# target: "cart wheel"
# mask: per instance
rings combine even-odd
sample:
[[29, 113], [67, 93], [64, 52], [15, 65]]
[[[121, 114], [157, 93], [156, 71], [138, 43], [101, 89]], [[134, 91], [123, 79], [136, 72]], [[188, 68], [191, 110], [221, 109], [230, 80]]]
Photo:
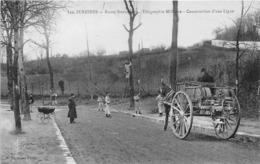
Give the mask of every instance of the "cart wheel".
[[177, 137], [181, 139], [185, 139], [188, 135], [191, 129], [193, 120], [193, 107], [191, 101], [189, 97], [185, 92], [181, 91], [178, 91], [174, 96], [172, 101], [170, 117], [171, 125], [173, 132]]
[[233, 138], [239, 126], [240, 122], [240, 105], [238, 100], [236, 96], [232, 93], [232, 94], [229, 100], [224, 100], [223, 107], [223, 117], [222, 115], [220, 119], [223, 120], [219, 123], [214, 123], [213, 121], [213, 124], [216, 136], [221, 139], [228, 139]]
[[36, 117], [36, 122], [39, 124], [43, 123], [43, 116], [39, 111]]

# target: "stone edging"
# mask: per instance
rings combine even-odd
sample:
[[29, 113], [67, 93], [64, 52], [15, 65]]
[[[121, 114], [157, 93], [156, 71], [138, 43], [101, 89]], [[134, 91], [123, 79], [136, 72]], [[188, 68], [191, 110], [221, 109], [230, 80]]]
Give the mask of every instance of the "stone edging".
[[64, 156], [66, 160], [66, 164], [76, 164], [76, 163], [65, 141], [63, 136], [62, 135], [60, 130], [56, 123], [55, 119], [53, 118], [52, 117], [54, 128], [55, 126], [56, 134], [57, 135], [59, 142], [60, 140], [60, 144], [59, 145], [62, 150], [63, 154], [63, 156]]
[[[235, 135], [235, 139], [237, 139], [244, 142], [250, 142], [258, 144], [259, 147], [260, 145], [260, 135], [252, 134], [241, 132], [237, 132]], [[204, 126], [200, 124], [194, 124], [193, 122], [192, 129], [193, 130], [199, 132], [215, 135], [214, 127]], [[155, 122], [164, 124], [164, 120], [160, 120], [155, 118], [143, 115], [136, 114], [123, 111], [120, 112], [125, 114], [128, 115], [130, 115], [136, 117], [140, 117], [140, 118], [149, 120]]]

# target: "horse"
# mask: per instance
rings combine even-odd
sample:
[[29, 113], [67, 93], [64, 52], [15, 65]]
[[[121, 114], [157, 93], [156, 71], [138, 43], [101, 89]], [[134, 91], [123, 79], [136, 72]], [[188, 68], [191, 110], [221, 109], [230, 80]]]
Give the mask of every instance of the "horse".
[[[161, 83], [160, 89], [159, 91], [162, 95], [164, 98], [164, 100], [162, 101], [171, 102], [172, 99], [174, 94], [175, 94], [175, 91], [172, 90], [171, 87], [166, 84], [163, 80], [162, 78]], [[171, 107], [169, 104], [164, 103], [165, 111], [165, 118], [164, 131], [168, 130], [167, 129], [168, 123], [168, 119]]]

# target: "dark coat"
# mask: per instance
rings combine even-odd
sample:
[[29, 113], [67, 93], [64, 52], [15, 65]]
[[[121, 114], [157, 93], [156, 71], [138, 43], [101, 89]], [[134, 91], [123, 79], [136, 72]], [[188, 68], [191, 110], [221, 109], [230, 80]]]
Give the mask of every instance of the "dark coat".
[[31, 95], [29, 98], [29, 103], [32, 104], [34, 103], [34, 99]]
[[199, 77], [197, 81], [202, 82], [214, 83], [214, 81], [213, 77], [208, 74], [206, 71], [201, 77]]
[[73, 118], [77, 118], [76, 104], [74, 100], [75, 99], [70, 98], [69, 101], [68, 108], [69, 106], [68, 117]]

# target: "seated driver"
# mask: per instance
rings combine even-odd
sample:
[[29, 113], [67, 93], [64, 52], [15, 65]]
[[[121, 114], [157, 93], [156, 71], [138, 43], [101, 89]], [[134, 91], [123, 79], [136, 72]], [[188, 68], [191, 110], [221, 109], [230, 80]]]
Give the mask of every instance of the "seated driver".
[[214, 81], [213, 77], [209, 75], [206, 68], [202, 68], [201, 71], [201, 75], [198, 79], [197, 81], [200, 82], [214, 83]]

